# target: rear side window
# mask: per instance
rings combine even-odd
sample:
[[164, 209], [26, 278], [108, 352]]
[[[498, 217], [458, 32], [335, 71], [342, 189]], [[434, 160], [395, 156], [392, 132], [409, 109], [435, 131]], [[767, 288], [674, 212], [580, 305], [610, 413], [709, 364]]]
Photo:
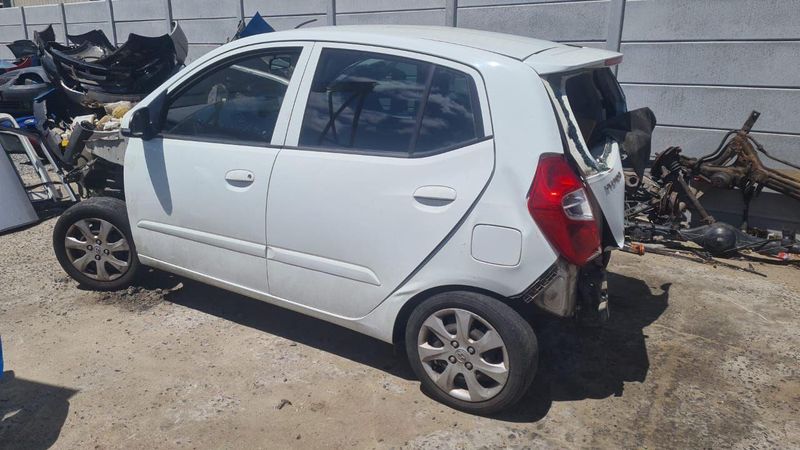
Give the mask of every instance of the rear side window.
[[171, 98], [165, 118], [164, 133], [171, 137], [184, 137], [197, 140], [210, 139], [220, 139], [232, 143], [270, 143], [281, 105], [301, 49], [289, 48], [253, 54], [224, 63], [199, 77]]
[[334, 150], [357, 151], [394, 156], [424, 155], [466, 144], [483, 137], [481, 118], [473, 112], [477, 109], [475, 84], [471, 77], [461, 72], [422, 61], [377, 53], [339, 49], [324, 49], [321, 55], [312, 84], [301, 129], [299, 146]]

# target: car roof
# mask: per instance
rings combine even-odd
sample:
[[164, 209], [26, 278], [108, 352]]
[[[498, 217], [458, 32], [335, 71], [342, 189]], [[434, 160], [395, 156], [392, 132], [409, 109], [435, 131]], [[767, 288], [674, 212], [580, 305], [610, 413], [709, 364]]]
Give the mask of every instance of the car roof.
[[486, 51], [523, 61], [533, 55], [553, 48], [566, 47], [565, 45], [549, 41], [513, 35], [472, 29], [438, 26], [386, 25], [352, 25], [350, 26], [336, 26], [314, 27], [260, 35], [248, 39], [260, 38], [267, 42], [273, 39], [279, 34], [283, 37], [301, 40], [333, 41], [355, 43], [372, 43], [377, 39], [381, 41], [396, 40], [398, 44], [402, 43], [432, 41], [451, 44]]

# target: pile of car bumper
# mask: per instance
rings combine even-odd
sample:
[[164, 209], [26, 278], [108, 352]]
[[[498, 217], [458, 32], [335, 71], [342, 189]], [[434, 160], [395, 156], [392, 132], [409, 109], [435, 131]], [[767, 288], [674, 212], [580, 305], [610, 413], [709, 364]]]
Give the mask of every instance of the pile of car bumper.
[[54, 42], [51, 28], [35, 35], [42, 54], [42, 64], [52, 80], [63, 90], [72, 101], [88, 107], [96, 107], [103, 104], [121, 101], [138, 102], [177, 71], [184, 63], [188, 46], [187, 40], [177, 23], [171, 33], [156, 37], [148, 37], [130, 33], [127, 41], [117, 48], [113, 47], [101, 30], [96, 30], [80, 35], [69, 36], [72, 45], [62, 45]]

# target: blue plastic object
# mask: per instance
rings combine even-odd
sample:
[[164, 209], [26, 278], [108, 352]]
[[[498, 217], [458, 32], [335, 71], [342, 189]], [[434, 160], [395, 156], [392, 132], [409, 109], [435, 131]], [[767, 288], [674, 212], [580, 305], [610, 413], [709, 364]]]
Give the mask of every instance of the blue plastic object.
[[[36, 120], [34, 116], [15, 117], [15, 120], [20, 128], [25, 129], [36, 130]], [[0, 122], [0, 126], [9, 127], [9, 128], [13, 127], [13, 123], [7, 119], [2, 119]]]
[[242, 38], [275, 31], [258, 12], [257, 11], [244, 28], [239, 34], [239, 37]]
[[15, 118], [20, 128], [27, 129], [35, 130], [37, 122], [35, 116], [26, 116], [20, 117]]

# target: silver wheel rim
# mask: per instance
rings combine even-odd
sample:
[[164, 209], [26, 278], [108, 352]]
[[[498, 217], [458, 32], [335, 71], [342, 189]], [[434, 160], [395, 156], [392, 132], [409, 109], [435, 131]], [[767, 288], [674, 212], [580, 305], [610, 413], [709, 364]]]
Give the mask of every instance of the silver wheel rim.
[[498, 395], [504, 387], [508, 378], [508, 352], [500, 335], [490, 323], [475, 313], [463, 309], [449, 308], [435, 312], [424, 321], [418, 335], [418, 355], [424, 369], [429, 377], [440, 389], [457, 399], [470, 402], [486, 401]]
[[102, 219], [82, 219], [69, 227], [64, 240], [66, 253], [72, 266], [85, 276], [98, 281], [112, 281], [121, 277], [127, 272], [130, 264], [131, 256], [130, 247], [123, 233], [111, 223]]

